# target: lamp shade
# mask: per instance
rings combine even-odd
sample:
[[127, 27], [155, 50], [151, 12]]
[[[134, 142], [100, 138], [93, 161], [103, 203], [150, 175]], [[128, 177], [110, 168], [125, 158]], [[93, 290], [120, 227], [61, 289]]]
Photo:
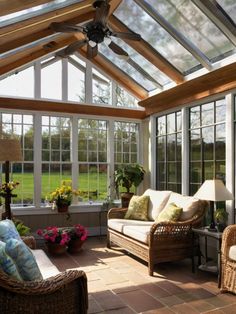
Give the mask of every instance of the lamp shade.
[[233, 200], [234, 198], [231, 192], [227, 189], [222, 181], [218, 179], [215, 179], [211, 180], [206, 180], [199, 189], [194, 196], [196, 198], [204, 200], [214, 201], [218, 201]]
[[18, 140], [14, 139], [0, 139], [0, 162], [11, 161], [22, 161], [22, 156], [20, 143]]

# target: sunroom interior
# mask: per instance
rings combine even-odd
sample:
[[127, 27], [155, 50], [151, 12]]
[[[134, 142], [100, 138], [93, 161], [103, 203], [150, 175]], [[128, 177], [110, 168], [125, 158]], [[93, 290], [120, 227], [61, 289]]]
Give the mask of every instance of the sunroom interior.
[[[84, 29], [97, 18], [95, 0], [53, 0], [7, 1], [0, 2], [0, 116], [1, 138], [16, 138], [20, 140], [23, 157], [23, 162], [11, 163], [10, 178], [20, 183], [16, 191], [17, 197], [12, 198], [11, 211], [34, 231], [49, 225], [64, 225], [68, 223], [67, 215], [59, 215], [50, 202], [50, 193], [59, 186], [62, 180], [72, 180], [72, 186], [80, 191], [79, 197], [75, 198], [70, 208], [70, 222], [79, 222], [87, 227], [90, 235], [106, 235], [106, 213], [102, 210], [104, 202], [108, 200], [119, 207], [119, 201], [114, 188], [114, 171], [122, 164], [137, 163], [142, 164], [146, 172], [143, 183], [134, 192], [140, 195], [148, 188], [159, 190], [169, 190], [186, 195], [194, 195], [205, 180], [216, 178], [221, 179], [232, 194], [236, 195], [235, 185], [236, 95], [236, 4], [234, 0], [214, 0], [210, 1], [196, 0], [110, 0], [105, 23], [108, 31], [101, 42], [95, 43], [96, 50]], [[231, 200], [223, 204], [229, 214], [228, 224], [235, 224], [235, 203]], [[1, 163], [1, 182], [4, 182], [5, 167]], [[62, 27], [55, 30], [52, 23], [58, 23]], [[132, 35], [140, 34], [139, 40], [133, 40]]]

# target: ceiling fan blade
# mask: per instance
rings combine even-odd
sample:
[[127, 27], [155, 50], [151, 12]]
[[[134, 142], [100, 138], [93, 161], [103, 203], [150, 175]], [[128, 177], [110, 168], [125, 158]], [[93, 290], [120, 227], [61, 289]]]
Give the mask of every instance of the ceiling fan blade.
[[64, 32], [69, 33], [80, 32], [84, 32], [84, 28], [80, 26], [64, 23], [60, 23], [55, 22], [51, 23], [50, 27], [56, 32]]
[[99, 1], [95, 1], [93, 5], [96, 9], [95, 17], [93, 22], [100, 23], [105, 27], [108, 19], [109, 9], [110, 11], [110, 5], [106, 2], [108, 1], [101, 1], [97, 0]]
[[137, 41], [141, 40], [141, 35], [133, 32], [132, 33], [130, 32], [131, 33], [119, 32], [111, 32], [111, 34], [110, 35], [115, 37], [133, 40]]
[[111, 42], [108, 46], [113, 52], [117, 54], [122, 56], [129, 57], [128, 53], [120, 47], [115, 43], [112, 41]]
[[64, 49], [58, 52], [57, 55], [61, 57], [67, 57], [67, 56], [72, 54], [77, 50], [83, 46], [87, 43], [87, 40], [82, 40], [74, 42]]
[[94, 58], [98, 53], [98, 47], [97, 43], [95, 47], [91, 47], [88, 43], [87, 48], [87, 58], [90, 59]]

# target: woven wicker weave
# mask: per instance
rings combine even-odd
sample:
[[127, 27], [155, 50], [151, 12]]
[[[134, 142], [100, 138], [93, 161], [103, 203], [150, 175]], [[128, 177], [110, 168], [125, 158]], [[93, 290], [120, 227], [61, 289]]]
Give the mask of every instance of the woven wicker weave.
[[220, 286], [221, 292], [226, 292], [228, 291], [233, 293], [236, 294], [236, 261], [231, 260], [228, 255], [229, 255], [229, 250], [231, 245], [236, 245], [236, 225], [229, 225], [224, 231], [222, 236], [221, 257], [221, 281]]
[[[208, 202], [204, 201], [200, 201], [200, 206], [196, 215], [189, 220], [183, 222], [169, 223], [171, 222], [159, 223], [154, 223], [150, 231], [148, 242], [148, 244], [138, 241], [108, 227], [107, 240], [107, 245], [110, 249], [112, 243], [113, 243], [123, 248], [129, 252], [142, 259], [148, 263], [148, 269], [149, 275], [153, 276], [154, 265], [161, 262], [166, 262], [180, 260], [188, 257], [192, 259], [192, 267], [194, 267], [193, 238], [192, 227], [199, 227], [204, 217], [206, 209], [208, 208]], [[112, 208], [108, 213], [108, 219], [116, 218], [123, 219], [128, 208]]]
[[[44, 280], [38, 281], [18, 281], [10, 277], [6, 274], [0, 271], [0, 314], [40, 314], [44, 313], [57, 314], [64, 314], [87, 313], [88, 305], [88, 300], [87, 279], [86, 274], [82, 271], [74, 270], [70, 270]], [[22, 240], [31, 245], [34, 241], [27, 238]]]

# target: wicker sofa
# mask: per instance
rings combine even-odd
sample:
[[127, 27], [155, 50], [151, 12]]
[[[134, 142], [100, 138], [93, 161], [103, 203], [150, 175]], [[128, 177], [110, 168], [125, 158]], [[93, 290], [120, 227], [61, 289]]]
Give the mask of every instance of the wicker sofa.
[[84, 271], [72, 270], [61, 272], [52, 264], [43, 250], [35, 250], [35, 241], [31, 238], [25, 238], [24, 242], [31, 247], [44, 280], [36, 281], [19, 281], [12, 278], [0, 270], [0, 314], [35, 314], [48, 313], [52, 314], [63, 313], [71, 314], [80, 313], [87, 313], [88, 304], [87, 278]]
[[235, 224], [233, 225], [229, 225], [224, 231], [222, 236], [221, 257], [221, 268], [220, 266], [221, 275], [220, 286], [221, 292], [231, 292], [235, 294], [236, 294], [236, 279], [235, 281], [236, 275], [236, 226]]
[[[192, 259], [192, 266], [194, 270], [193, 234], [191, 228], [200, 226], [204, 217], [206, 209], [208, 208], [208, 202], [181, 195], [170, 191], [156, 191], [149, 189], [143, 193], [150, 196], [149, 205], [149, 221], [145, 221], [124, 219], [127, 208], [112, 208], [108, 213], [108, 222], [107, 245], [110, 249], [114, 243], [125, 250], [147, 262], [149, 275], [153, 276], [154, 265], [161, 262], [166, 262], [180, 260], [188, 257]], [[180, 220], [176, 222], [165, 222], [155, 223], [154, 218], [172, 202], [183, 208], [183, 212], [180, 217]]]

